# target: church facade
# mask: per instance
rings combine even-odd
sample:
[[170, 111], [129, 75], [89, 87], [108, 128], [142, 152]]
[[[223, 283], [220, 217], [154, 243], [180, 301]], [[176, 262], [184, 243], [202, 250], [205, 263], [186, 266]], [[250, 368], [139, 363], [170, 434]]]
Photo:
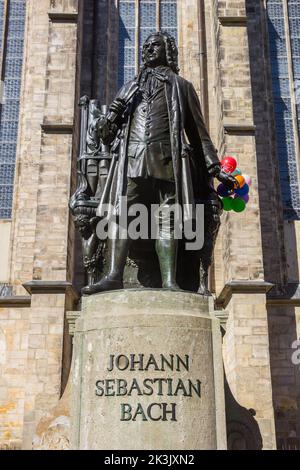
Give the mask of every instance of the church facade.
[[[224, 329], [223, 354], [226, 378], [234, 399], [255, 417], [264, 449], [300, 448], [300, 289], [299, 285], [300, 239], [300, 146], [300, 15], [298, 0], [0, 0], [1, 58], [0, 147], [0, 449], [30, 449], [43, 420], [57, 404], [66, 386], [71, 362], [72, 344], [66, 312], [80, 310], [80, 290], [85, 284], [79, 241], [68, 207], [69, 198], [76, 188], [76, 173], [80, 139], [80, 97], [86, 95], [104, 105], [112, 101], [118, 89], [138, 72], [141, 61], [141, 45], [151, 32], [161, 29], [176, 37], [179, 49], [180, 74], [195, 85], [209, 131], [220, 158], [226, 155], [236, 156], [239, 167], [252, 178], [250, 200], [244, 213], [224, 212], [210, 276], [215, 311]], [[230, 448], [242, 448], [238, 417], [237, 424], [228, 440]]]

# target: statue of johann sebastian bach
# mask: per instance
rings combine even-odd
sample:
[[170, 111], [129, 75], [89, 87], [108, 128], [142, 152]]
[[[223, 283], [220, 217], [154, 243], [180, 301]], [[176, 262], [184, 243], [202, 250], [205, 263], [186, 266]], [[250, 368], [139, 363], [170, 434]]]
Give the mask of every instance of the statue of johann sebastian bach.
[[[228, 187], [232, 188], [235, 180], [221, 170], [219, 159], [204, 124], [198, 97], [192, 84], [178, 75], [178, 51], [175, 41], [168, 33], [158, 32], [150, 35], [143, 46], [143, 66], [138, 76], [132, 81], [124, 85], [111, 105], [107, 114], [99, 118], [95, 125], [96, 130], [103, 143], [110, 145], [122, 128], [117, 165], [112, 168], [113, 174], [108, 180], [110, 187], [101, 203], [109, 203], [117, 208], [121, 196], [127, 196], [127, 207], [137, 203], [154, 203], [160, 205], [158, 225], [159, 231], [155, 247], [159, 262], [163, 288], [173, 290], [179, 289], [176, 282], [176, 272], [178, 241], [174, 236], [174, 221], [170, 216], [169, 208], [175, 204], [193, 204], [195, 200], [201, 201], [207, 199], [213, 191], [212, 181], [215, 176]], [[83, 289], [82, 293], [87, 295], [103, 291], [123, 288], [123, 274], [131, 239], [121, 239], [116, 232], [108, 241], [108, 273], [98, 282]], [[163, 230], [165, 217], [169, 218], [170, 228], [166, 237]]]

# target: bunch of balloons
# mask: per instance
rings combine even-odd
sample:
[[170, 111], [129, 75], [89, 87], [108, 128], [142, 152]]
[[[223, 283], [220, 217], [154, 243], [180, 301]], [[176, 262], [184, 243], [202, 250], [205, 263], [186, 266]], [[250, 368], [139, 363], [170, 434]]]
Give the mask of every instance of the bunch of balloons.
[[229, 211], [242, 212], [246, 209], [246, 205], [249, 201], [249, 189], [252, 183], [251, 178], [247, 175], [242, 175], [241, 170], [237, 166], [237, 161], [231, 156], [226, 156], [221, 162], [221, 166], [223, 171], [232, 175], [236, 179], [237, 183], [236, 187], [232, 190], [228, 190], [222, 183], [218, 186], [217, 190], [218, 194], [222, 199], [223, 207], [225, 211]]

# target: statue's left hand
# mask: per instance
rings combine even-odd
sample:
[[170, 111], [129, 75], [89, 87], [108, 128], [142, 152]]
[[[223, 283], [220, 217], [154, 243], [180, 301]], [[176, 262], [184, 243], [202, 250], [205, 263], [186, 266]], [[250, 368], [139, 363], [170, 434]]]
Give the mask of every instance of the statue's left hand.
[[226, 173], [222, 170], [221, 169], [218, 175], [216, 175], [216, 178], [227, 188], [225, 189], [231, 190], [239, 188], [239, 185], [236, 179], [231, 175]]

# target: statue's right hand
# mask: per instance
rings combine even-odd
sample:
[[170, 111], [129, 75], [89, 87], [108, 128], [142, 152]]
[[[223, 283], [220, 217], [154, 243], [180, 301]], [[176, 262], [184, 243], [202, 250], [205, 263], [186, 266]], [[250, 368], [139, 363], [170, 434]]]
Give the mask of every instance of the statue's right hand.
[[217, 176], [216, 174], [216, 178], [229, 190], [231, 190], [239, 188], [240, 186], [236, 179], [230, 174], [225, 173], [222, 169]]
[[101, 139], [106, 139], [108, 136], [109, 132], [109, 128], [107, 119], [103, 116], [97, 121], [96, 126], [96, 128], [98, 135]]
[[116, 98], [112, 103], [109, 108], [109, 110], [110, 112], [115, 114], [119, 117], [121, 117], [125, 110], [127, 105], [126, 104], [124, 100], [120, 98]]
[[114, 139], [118, 129], [116, 125], [110, 122], [107, 118], [103, 116], [99, 120], [97, 124], [97, 129], [98, 135], [104, 144], [110, 143]]

